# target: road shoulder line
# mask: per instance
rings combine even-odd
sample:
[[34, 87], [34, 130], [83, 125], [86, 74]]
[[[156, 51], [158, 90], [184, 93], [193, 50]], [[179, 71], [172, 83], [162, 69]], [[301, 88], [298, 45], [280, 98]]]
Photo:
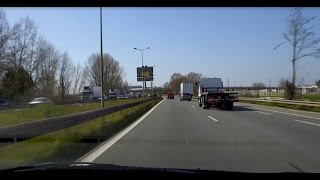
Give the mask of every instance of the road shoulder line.
[[137, 120], [126, 128], [121, 131], [109, 139], [104, 142], [100, 145], [85, 155], [76, 161], [77, 162], [92, 162], [97, 158], [103, 153], [107, 150], [120, 139], [128, 133], [141, 122], [153, 111], [165, 100], [163, 99], [151, 109], [142, 116]]

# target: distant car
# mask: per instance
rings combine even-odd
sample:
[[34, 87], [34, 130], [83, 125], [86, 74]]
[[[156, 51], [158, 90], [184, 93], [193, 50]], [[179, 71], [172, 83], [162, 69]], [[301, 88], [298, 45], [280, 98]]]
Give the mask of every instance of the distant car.
[[126, 94], [125, 97], [132, 98], [136, 97], [132, 94]]
[[36, 97], [38, 98], [34, 98], [31, 102], [27, 103], [30, 105], [43, 104], [53, 103], [53, 102], [50, 98], [46, 97]]
[[126, 96], [120, 95], [116, 98], [119, 99], [128, 99], [130, 97]]
[[5, 108], [9, 107], [10, 103], [10, 101], [4, 99], [0, 99], [0, 108]]
[[[104, 95], [104, 100], [107, 100], [108, 99], [106, 95]], [[100, 102], [102, 98], [100, 97], [98, 99]]]
[[109, 94], [109, 99], [117, 99], [117, 96], [115, 92], [110, 91]]
[[167, 97], [167, 99], [174, 99], [174, 94], [172, 92], [168, 92]]

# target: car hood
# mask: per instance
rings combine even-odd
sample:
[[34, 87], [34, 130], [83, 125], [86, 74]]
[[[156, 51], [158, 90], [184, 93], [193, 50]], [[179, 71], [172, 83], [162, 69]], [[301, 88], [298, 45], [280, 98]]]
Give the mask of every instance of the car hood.
[[161, 174], [185, 174], [189, 175], [196, 174], [224, 174], [226, 173], [245, 174], [249, 172], [220, 171], [214, 170], [189, 169], [164, 168], [144, 167], [122, 166], [111, 164], [83, 163], [79, 162], [73, 163], [65, 163], [47, 162], [49, 163], [40, 164], [32, 166], [23, 166], [11, 168], [4, 169], [0, 170], [0, 173], [11, 173], [15, 174], [24, 173], [42, 173], [46, 171], [50, 173], [50, 171], [56, 173], [83, 173], [97, 174], [102, 173], [116, 173], [120, 174], [127, 173], [138, 173]]

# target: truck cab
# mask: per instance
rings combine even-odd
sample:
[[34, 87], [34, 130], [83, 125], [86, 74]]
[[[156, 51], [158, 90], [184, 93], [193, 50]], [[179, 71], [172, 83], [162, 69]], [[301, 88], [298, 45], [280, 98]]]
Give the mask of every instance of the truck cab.
[[81, 101], [85, 101], [101, 98], [101, 91], [102, 91], [100, 86], [84, 86], [80, 94], [81, 94]]

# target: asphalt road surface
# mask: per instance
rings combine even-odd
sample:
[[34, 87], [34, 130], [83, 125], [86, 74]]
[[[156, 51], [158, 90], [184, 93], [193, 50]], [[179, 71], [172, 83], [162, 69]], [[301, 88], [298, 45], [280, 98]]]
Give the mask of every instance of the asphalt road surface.
[[146, 167], [178, 168], [235, 171], [239, 172], [320, 172], [320, 113], [305, 112], [243, 103], [235, 103], [234, 110], [229, 111], [212, 108], [208, 110], [200, 108], [195, 100], [180, 102], [177, 97], [173, 100], [169, 99], [163, 100], [151, 113], [126, 134], [121, 135], [97, 149], [90, 154], [91, 158], [82, 160], [97, 163], [109, 163], [119, 165]]

